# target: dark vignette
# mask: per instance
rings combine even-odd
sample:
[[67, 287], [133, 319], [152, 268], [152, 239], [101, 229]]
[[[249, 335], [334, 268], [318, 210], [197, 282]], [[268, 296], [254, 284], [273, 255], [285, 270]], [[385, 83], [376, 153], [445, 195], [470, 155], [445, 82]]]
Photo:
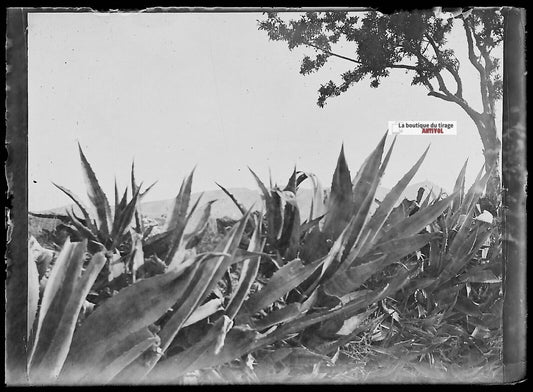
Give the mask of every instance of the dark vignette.
[[[27, 140], [28, 136], [27, 25], [27, 14], [33, 12], [95, 12], [90, 8], [8, 8], [7, 13], [6, 38], [6, 131], [5, 148], [8, 156], [5, 162], [5, 169], [7, 185], [6, 200], [7, 249], [6, 254], [6, 290], [5, 335], [6, 385], [27, 384], [26, 369], [26, 335], [27, 313], [26, 299], [27, 285], [27, 233], [28, 229], [27, 212]], [[527, 256], [526, 207], [527, 185], [526, 156], [525, 27], [525, 9], [505, 8], [507, 41], [504, 50], [504, 78], [505, 94], [503, 100], [502, 173], [504, 196], [505, 235], [503, 245], [505, 266], [504, 345], [505, 382], [515, 382], [525, 377], [526, 365], [526, 266]], [[172, 7], [153, 7], [142, 12], [190, 12], [207, 11], [201, 7], [176, 8]], [[213, 7], [206, 10], [220, 12], [258, 12], [258, 8], [228, 9]], [[99, 9], [98, 11], [120, 12], [116, 10]], [[389, 14], [392, 9], [379, 9]], [[140, 10], [128, 10], [135, 13]]]

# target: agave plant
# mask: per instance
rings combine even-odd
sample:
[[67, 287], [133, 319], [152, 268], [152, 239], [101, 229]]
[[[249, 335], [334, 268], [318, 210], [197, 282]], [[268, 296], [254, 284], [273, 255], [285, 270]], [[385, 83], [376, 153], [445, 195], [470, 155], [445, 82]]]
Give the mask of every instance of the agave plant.
[[60, 219], [62, 229], [75, 241], [87, 240], [87, 246], [90, 253], [94, 254], [100, 251], [104, 251], [108, 261], [102, 273], [107, 279], [99, 279], [100, 286], [122, 275], [135, 278], [135, 271], [142, 262], [142, 254], [139, 250], [139, 237], [142, 230], [142, 220], [138, 207], [140, 201], [152, 187], [155, 183], [141, 193], [141, 186], [136, 185], [134, 173], [134, 167], [132, 163], [131, 174], [132, 199], [128, 200], [128, 187], [124, 191], [121, 198], [115, 181], [115, 201], [113, 211], [108, 199], [102, 189], [92, 168], [79, 145], [78, 144], [84, 179], [87, 186], [87, 194], [91, 204], [90, 208], [86, 207], [80, 199], [68, 189], [60, 185], [53, 184], [69, 197], [79, 209], [83, 217], [77, 216], [73, 207], [66, 210], [66, 215], [55, 214], [51, 216], [39, 214], [31, 214], [38, 217]]
[[[435, 237], [419, 256], [423, 263], [424, 268], [417, 280], [412, 282], [401, 295], [395, 298], [395, 316], [402, 321], [402, 332], [397, 334], [389, 343], [408, 340], [415, 337], [418, 341], [433, 340], [431, 345], [444, 361], [448, 361], [449, 353], [435, 349], [436, 346], [450, 346], [450, 341], [457, 341], [458, 347], [462, 344], [479, 351], [479, 347], [485, 347], [482, 357], [493, 349], [482, 338], [497, 336], [501, 331], [501, 314], [503, 300], [501, 290], [501, 278], [502, 270], [500, 240], [496, 237], [491, 240], [491, 235], [497, 234], [497, 225], [490, 213], [480, 210], [478, 201], [489, 179], [490, 173], [479, 173], [469, 191], [465, 193], [466, 162], [456, 181], [454, 189], [455, 197], [449, 208], [437, 220], [427, 227], [428, 232], [440, 233], [440, 237]], [[432, 362], [434, 353], [428, 351], [428, 345], [421, 345], [422, 349], [419, 356], [427, 356]]]
[[162, 229], [161, 233], [150, 236], [146, 232], [143, 236], [143, 248], [146, 256], [150, 256], [154, 255], [168, 265], [176, 254], [183, 251], [194, 247], [200, 240], [207, 229], [211, 210], [211, 205], [216, 201], [210, 201], [204, 205], [200, 216], [195, 225], [190, 227], [189, 223], [199, 204], [202, 197], [202, 194], [197, 198], [194, 204], [190, 207], [192, 185], [194, 169], [182, 183], [178, 194], [175, 199], [170, 213], [167, 217]]
[[[195, 245], [205, 230], [211, 204], [205, 206], [197, 225], [188, 227], [199, 200], [189, 207], [193, 172], [184, 180], [162, 233], [151, 236], [137, 224], [134, 250], [140, 261], [146, 257], [159, 263], [161, 270], [152, 276], [145, 276], [101, 303], [86, 316], [79, 318], [85, 296], [104, 262], [104, 252], [94, 253], [83, 271], [86, 241], [73, 245], [68, 241], [54, 266], [41, 300], [32, 295], [32, 314], [41, 302], [36, 332], [31, 332], [34, 344], [29, 364], [30, 378], [38, 382], [87, 383], [150, 383], [173, 382], [192, 371], [220, 366], [236, 359], [278, 361], [282, 358], [303, 355], [321, 361], [332, 361], [328, 356], [369, 328], [378, 341], [390, 342], [392, 337], [379, 331], [387, 317], [396, 320], [407, 315], [397, 310], [399, 300], [423, 293], [446, 300], [458, 294], [456, 281], [479, 279], [482, 262], [472, 262], [490, 230], [471, 209], [486, 178], [479, 176], [472, 191], [465, 194], [460, 186], [448, 197], [420, 199], [416, 211], [397, 207], [401, 195], [424, 160], [427, 150], [371, 213], [377, 187], [392, 153], [394, 141], [383, 159], [385, 140], [384, 136], [352, 181], [342, 148], [333, 177], [330, 195], [324, 203], [322, 187], [312, 174], [293, 171], [287, 186], [267, 188], [253, 172], [265, 200], [266, 214], [254, 216], [241, 206], [242, 217], [211, 252], [196, 254]], [[295, 198], [300, 183], [309, 178], [316, 185], [310, 213], [302, 213]], [[238, 274], [238, 282], [221, 291], [220, 282], [232, 267]], [[266, 262], [276, 266], [277, 270], [267, 279], [259, 279], [260, 266]], [[273, 353], [275, 346], [284, 341], [284, 355]], [[243, 236], [251, 227], [251, 234], [244, 250]], [[444, 310], [437, 305], [430, 317]], [[68, 331], [57, 336], [56, 331]]]
[[[87, 252], [87, 240], [73, 244], [67, 239], [54, 265], [43, 294], [39, 298], [38, 279], [36, 260], [40, 256], [37, 248], [33, 253], [37, 256], [29, 261], [29, 295], [28, 320], [36, 320], [36, 327], [28, 330], [29, 340], [32, 344], [28, 362], [29, 382], [42, 384], [59, 383], [99, 383], [140, 381], [153, 371], [160, 358], [170, 346], [180, 329], [204, 319], [217, 311], [219, 307], [206, 300], [216, 286], [221, 277], [232, 263], [243, 261], [247, 276], [253, 276], [256, 255], [240, 252], [237, 247], [248, 215], [218, 246], [219, 251], [195, 255], [193, 251], [175, 256], [164, 273], [137, 281], [101, 303], [80, 323], [80, 312], [87, 296], [106, 260], [104, 250], [92, 255], [89, 262], [83, 267]], [[220, 321], [226, 324], [241, 306], [251, 280], [243, 277], [242, 288], [238, 289], [228, 305], [226, 313], [214, 327], [219, 329]]]
[[[420, 249], [438, 234], [420, 232], [437, 218], [452, 202], [452, 196], [429, 205], [424, 205], [411, 216], [399, 220], [392, 212], [400, 196], [424, 160], [427, 150], [422, 156], [382, 201], [370, 218], [369, 215], [377, 187], [390, 158], [394, 141], [382, 162], [385, 140], [385, 135], [352, 181], [342, 148], [333, 178], [330, 195], [325, 205], [321, 200], [321, 189], [316, 186], [312, 208], [305, 226], [300, 225], [298, 218], [300, 214], [293, 195], [299, 183], [310, 175], [304, 174], [296, 178], [296, 170], [284, 191], [277, 189], [269, 191], [255, 174], [267, 207], [267, 221], [274, 234], [270, 234], [270, 243], [280, 246], [279, 253], [288, 256], [299, 256], [302, 264], [310, 268], [317, 267], [290, 296], [292, 300], [301, 303], [314, 295], [318, 296], [318, 305], [332, 304], [339, 305], [349, 296], [366, 289], [365, 282], [388, 267], [399, 262], [406, 256]], [[337, 330], [341, 330], [344, 320], [339, 318]], [[411, 265], [412, 272], [418, 269], [420, 265]], [[288, 197], [281, 192], [290, 193]]]
[[[329, 353], [349, 341], [361, 330], [355, 318], [362, 319], [374, 311], [377, 303], [397, 292], [421, 271], [421, 263], [399, 264], [405, 257], [424, 246], [434, 237], [433, 233], [418, 234], [452, 203], [452, 197], [425, 206], [407, 219], [391, 221], [390, 216], [396, 202], [424, 159], [426, 152], [390, 192], [371, 217], [367, 218], [376, 189], [391, 154], [392, 147], [381, 163], [385, 137], [377, 148], [367, 159], [352, 183], [342, 150], [335, 171], [330, 198], [326, 206], [322, 202], [322, 192], [316, 191], [309, 219], [303, 226], [299, 223], [299, 212], [293, 196], [299, 183], [306, 177], [294, 171], [288, 186], [282, 190], [276, 187], [270, 190], [255, 176], [264, 196], [267, 212], [266, 223], [267, 229], [266, 240], [277, 250], [273, 257], [281, 261], [281, 265], [264, 286], [249, 294], [237, 311], [229, 304], [208, 329], [201, 340], [171, 357], [163, 360], [154, 368], [153, 376], [159, 381], [171, 382], [190, 371], [220, 365], [316, 327], [323, 331], [327, 329], [333, 332], [327, 341], [316, 342], [311, 349]], [[363, 286], [369, 279], [395, 263], [395, 274], [381, 287], [370, 288]], [[256, 261], [251, 269], [242, 269], [240, 281], [251, 282], [260, 264]], [[241, 284], [232, 298], [241, 298]], [[255, 231], [261, 226], [256, 221]], [[252, 287], [249, 282], [243, 287]], [[322, 217], [324, 208], [327, 213]]]
[[[49, 383], [57, 377], [63, 365], [69, 350], [77, 320], [84, 301], [91, 287], [105, 263], [104, 252], [99, 252], [94, 255], [84, 270], [83, 265], [87, 242], [71, 243], [67, 240], [57, 258], [47, 282], [43, 295], [39, 296], [39, 280], [36, 262], [40, 252], [35, 252], [35, 243], [31, 241], [32, 256], [28, 262], [28, 340], [31, 345], [28, 360], [28, 374], [30, 382]], [[33, 327], [38, 312], [37, 327]]]
[[137, 217], [137, 227], [139, 224], [137, 206], [139, 201], [151, 188], [155, 183], [142, 192], [135, 182], [133, 164], [131, 173], [132, 179], [132, 199], [128, 201], [127, 196], [128, 189], [126, 188], [121, 199], [115, 181], [115, 201], [113, 213], [108, 199], [102, 189], [92, 168], [82, 150], [78, 145], [84, 178], [87, 188], [87, 194], [91, 204], [91, 209], [87, 208], [81, 200], [68, 189], [60, 185], [54, 184], [72, 200], [82, 213], [83, 217], [78, 217], [72, 208], [66, 211], [69, 222], [83, 238], [87, 239], [92, 246], [96, 245], [95, 249], [105, 249], [112, 252], [117, 250], [128, 235], [133, 219]]

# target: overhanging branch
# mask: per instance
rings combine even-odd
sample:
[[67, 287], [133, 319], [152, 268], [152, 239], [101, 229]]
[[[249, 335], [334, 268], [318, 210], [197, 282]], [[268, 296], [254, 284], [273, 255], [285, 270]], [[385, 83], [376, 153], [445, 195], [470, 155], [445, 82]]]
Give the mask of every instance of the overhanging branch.
[[[339, 58], [355, 63], [359, 65], [364, 65], [361, 61], [345, 56], [339, 54], [323, 48], [315, 44], [308, 42], [306, 42], [303, 44], [312, 47], [325, 53], [331, 56]], [[420, 71], [425, 70], [425, 68], [417, 66], [406, 64], [392, 64], [385, 66], [385, 68], [398, 69], [403, 69], [415, 71]]]
[[304, 42], [304, 46], [305, 45], [312, 47], [325, 53], [331, 56], [343, 59], [360, 65], [362, 64], [361, 62], [355, 59], [345, 56], [332, 52], [326, 49], [322, 48], [315, 44], [308, 42]]
[[431, 91], [426, 95], [435, 97], [446, 101], [455, 103], [463, 109], [467, 114], [474, 122], [479, 131], [482, 138], [482, 140], [485, 135], [485, 127], [482, 120], [482, 114], [476, 111], [472, 108], [463, 100], [452, 94], [448, 93], [443, 93], [435, 91]]

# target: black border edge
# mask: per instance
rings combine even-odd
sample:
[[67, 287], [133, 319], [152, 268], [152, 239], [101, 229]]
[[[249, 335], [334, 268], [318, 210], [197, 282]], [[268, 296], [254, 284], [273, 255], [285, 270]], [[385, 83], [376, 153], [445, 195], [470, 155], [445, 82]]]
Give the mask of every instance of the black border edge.
[[527, 306], [526, 302], [527, 242], [527, 212], [526, 207], [527, 189], [526, 124], [526, 62], [525, 55], [526, 13], [525, 9], [507, 7], [503, 10], [505, 19], [504, 68], [503, 84], [505, 89], [503, 101], [502, 154], [502, 178], [504, 194], [503, 202], [504, 234], [502, 245], [504, 264], [503, 355], [505, 383], [512, 383], [524, 380], [526, 376], [526, 348], [527, 332], [526, 328]]
[[5, 173], [7, 185], [6, 227], [7, 227], [6, 249], [5, 312], [5, 381], [6, 385], [19, 385], [29, 383], [26, 377], [27, 317], [27, 260], [28, 256], [27, 239], [28, 228], [27, 191], [27, 158], [28, 112], [27, 22], [27, 11], [22, 8], [9, 8], [6, 13], [6, 132], [5, 147], [7, 154], [5, 165]]

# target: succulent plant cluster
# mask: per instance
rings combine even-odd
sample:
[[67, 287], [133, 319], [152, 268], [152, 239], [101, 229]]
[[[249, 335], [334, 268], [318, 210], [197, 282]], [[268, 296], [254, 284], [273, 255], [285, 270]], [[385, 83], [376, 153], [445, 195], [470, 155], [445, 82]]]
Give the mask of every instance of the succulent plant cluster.
[[[479, 209], [479, 202], [491, 173], [480, 173], [469, 191], [465, 191], [465, 163], [451, 195], [420, 194], [416, 201], [401, 200], [401, 196], [426, 157], [427, 149], [384, 198], [376, 200], [376, 190], [391, 156], [394, 143], [385, 152], [385, 135], [352, 179], [342, 148], [327, 197], [315, 175], [294, 170], [285, 187], [265, 183], [252, 171], [265, 203], [261, 211], [246, 210], [225, 187], [221, 187], [242, 211], [242, 218], [231, 224], [210, 250], [198, 249], [207, 232], [212, 202], [200, 205], [201, 197], [191, 204], [192, 172], [185, 178], [164, 225], [159, 227], [142, 216], [139, 202], [149, 190], [136, 183], [132, 165], [130, 200], [126, 188], [121, 198], [116, 188], [113, 209], [80, 147], [80, 157], [92, 208], [87, 208], [78, 197], [62, 186], [57, 187], [71, 198], [83, 215], [78, 217], [73, 209], [58, 218], [70, 231], [71, 237], [54, 249], [44, 249], [34, 238], [30, 239], [28, 310], [28, 376], [33, 384], [176, 383], [201, 370], [238, 367], [253, 382], [263, 363], [311, 363], [313, 374], [319, 374], [318, 364], [334, 364], [342, 350], [364, 337], [381, 350], [433, 361], [436, 355], [445, 361], [465, 347], [489, 336], [496, 336], [501, 326], [501, 255], [497, 230], [490, 214]], [[313, 201], [309, 211], [301, 211], [296, 198], [300, 184], [307, 180], [313, 182]], [[192, 224], [191, 216], [196, 210], [200, 217]]]

